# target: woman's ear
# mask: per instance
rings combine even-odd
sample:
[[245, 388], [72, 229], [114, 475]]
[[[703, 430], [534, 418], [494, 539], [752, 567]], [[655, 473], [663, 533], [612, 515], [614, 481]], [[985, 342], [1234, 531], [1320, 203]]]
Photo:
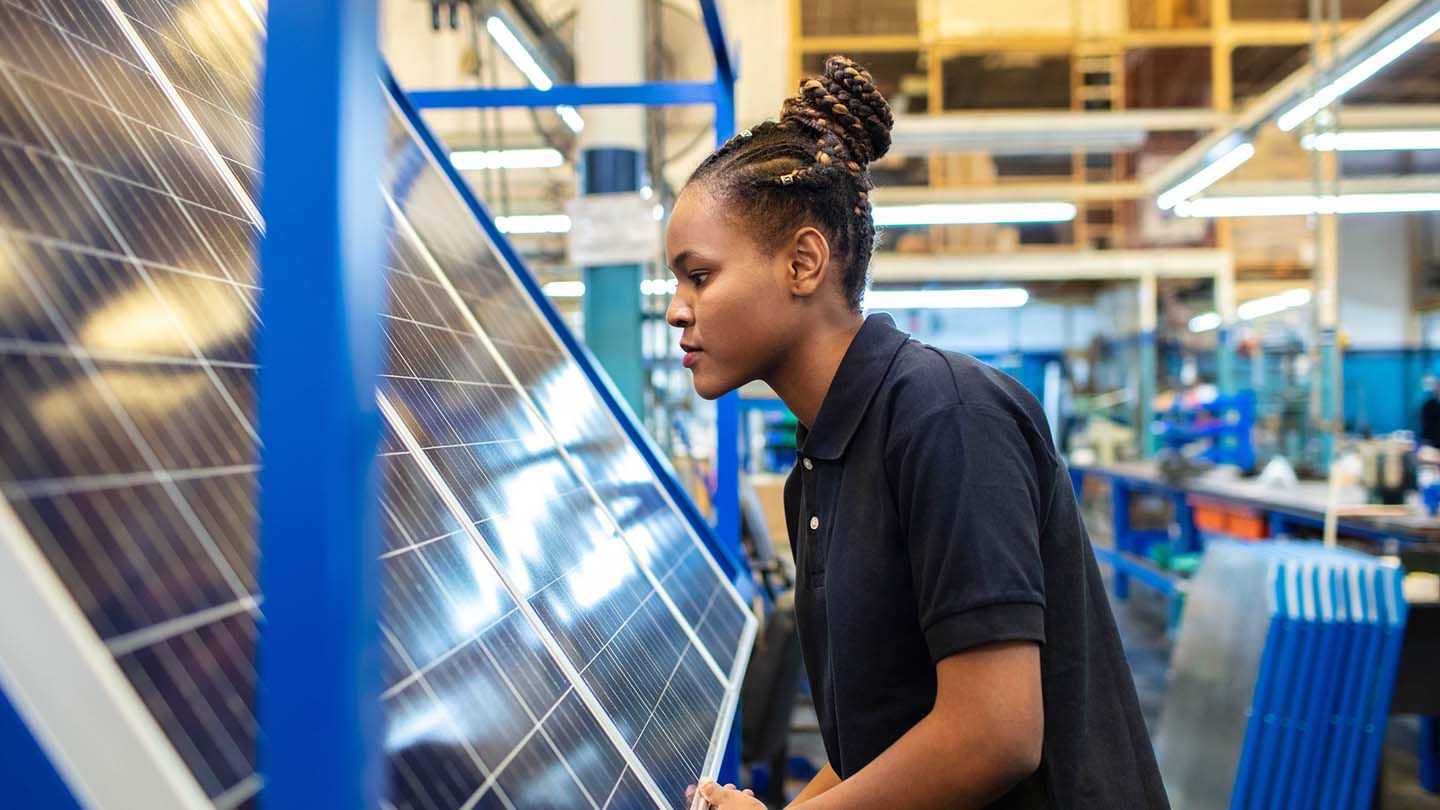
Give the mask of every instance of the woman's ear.
[[828, 273], [830, 261], [830, 250], [827, 238], [817, 229], [807, 225], [796, 232], [791, 246], [789, 266], [791, 294], [808, 298], [820, 289]]

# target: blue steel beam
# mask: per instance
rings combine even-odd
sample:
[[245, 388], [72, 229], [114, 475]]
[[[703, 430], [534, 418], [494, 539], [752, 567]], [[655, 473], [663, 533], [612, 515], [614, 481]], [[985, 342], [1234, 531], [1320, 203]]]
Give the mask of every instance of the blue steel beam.
[[[738, 392], [731, 391], [716, 402], [717, 440], [715, 507], [716, 519], [715, 531], [721, 545], [741, 549], [740, 472], [740, 427], [741, 411]], [[717, 147], [730, 139], [735, 133], [735, 113], [733, 95], [733, 83], [724, 81], [725, 71], [719, 67], [719, 55], [725, 51], [723, 34], [718, 27], [711, 27], [707, 15], [707, 27], [717, 51], [717, 73], [714, 126]], [[712, 11], [714, 3], [701, 3]]]
[[412, 105], [421, 109], [444, 109], [467, 108], [625, 105], [661, 106], [715, 104], [720, 93], [715, 82], [659, 82], [629, 85], [556, 85], [547, 90], [531, 88], [491, 88], [479, 87], [452, 89], [414, 90], [406, 91]]
[[[716, 68], [717, 84], [731, 91], [738, 76], [728, 46], [723, 24], [716, 0], [700, 0], [702, 15], [711, 45]], [[730, 136], [727, 134], [722, 141]]]
[[264, 183], [260, 205], [267, 224], [261, 247], [259, 422], [263, 446], [260, 479], [260, 572], [265, 601], [259, 653], [260, 767], [266, 778], [263, 805], [284, 810], [322, 807], [375, 808], [384, 794], [378, 609], [377, 451], [380, 425], [375, 393], [382, 360], [380, 314], [385, 303], [385, 219], [379, 184], [385, 121], [378, 82], [377, 0], [310, 0], [270, 3], [263, 94]]

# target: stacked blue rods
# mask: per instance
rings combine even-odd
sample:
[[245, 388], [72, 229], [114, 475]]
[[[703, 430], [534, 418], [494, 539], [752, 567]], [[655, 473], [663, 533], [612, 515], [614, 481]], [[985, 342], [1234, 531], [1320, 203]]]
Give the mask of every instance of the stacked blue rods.
[[1202, 809], [1299, 808], [1326, 810], [1368, 808], [1372, 800], [1406, 615], [1401, 568], [1377, 557], [1311, 543], [1214, 541], [1207, 546], [1205, 561], [1190, 584], [1185, 616], [1173, 657], [1170, 693], [1157, 737], [1157, 753], [1174, 806]]

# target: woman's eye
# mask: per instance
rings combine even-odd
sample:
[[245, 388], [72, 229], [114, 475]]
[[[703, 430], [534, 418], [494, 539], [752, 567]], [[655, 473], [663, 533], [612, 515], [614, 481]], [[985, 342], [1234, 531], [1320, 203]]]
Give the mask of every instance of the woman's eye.
[[709, 271], [690, 274], [690, 281], [697, 287], [703, 285], [710, 275]]

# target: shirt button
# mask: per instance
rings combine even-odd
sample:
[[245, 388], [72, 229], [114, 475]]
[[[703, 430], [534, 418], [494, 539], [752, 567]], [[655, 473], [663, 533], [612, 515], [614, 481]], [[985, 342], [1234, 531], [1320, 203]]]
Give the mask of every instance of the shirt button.
[[806, 470], [813, 470], [813, 463], [810, 458], [803, 458], [803, 465]]
[[818, 516], [812, 516], [809, 523], [810, 530], [818, 530], [820, 523]]

